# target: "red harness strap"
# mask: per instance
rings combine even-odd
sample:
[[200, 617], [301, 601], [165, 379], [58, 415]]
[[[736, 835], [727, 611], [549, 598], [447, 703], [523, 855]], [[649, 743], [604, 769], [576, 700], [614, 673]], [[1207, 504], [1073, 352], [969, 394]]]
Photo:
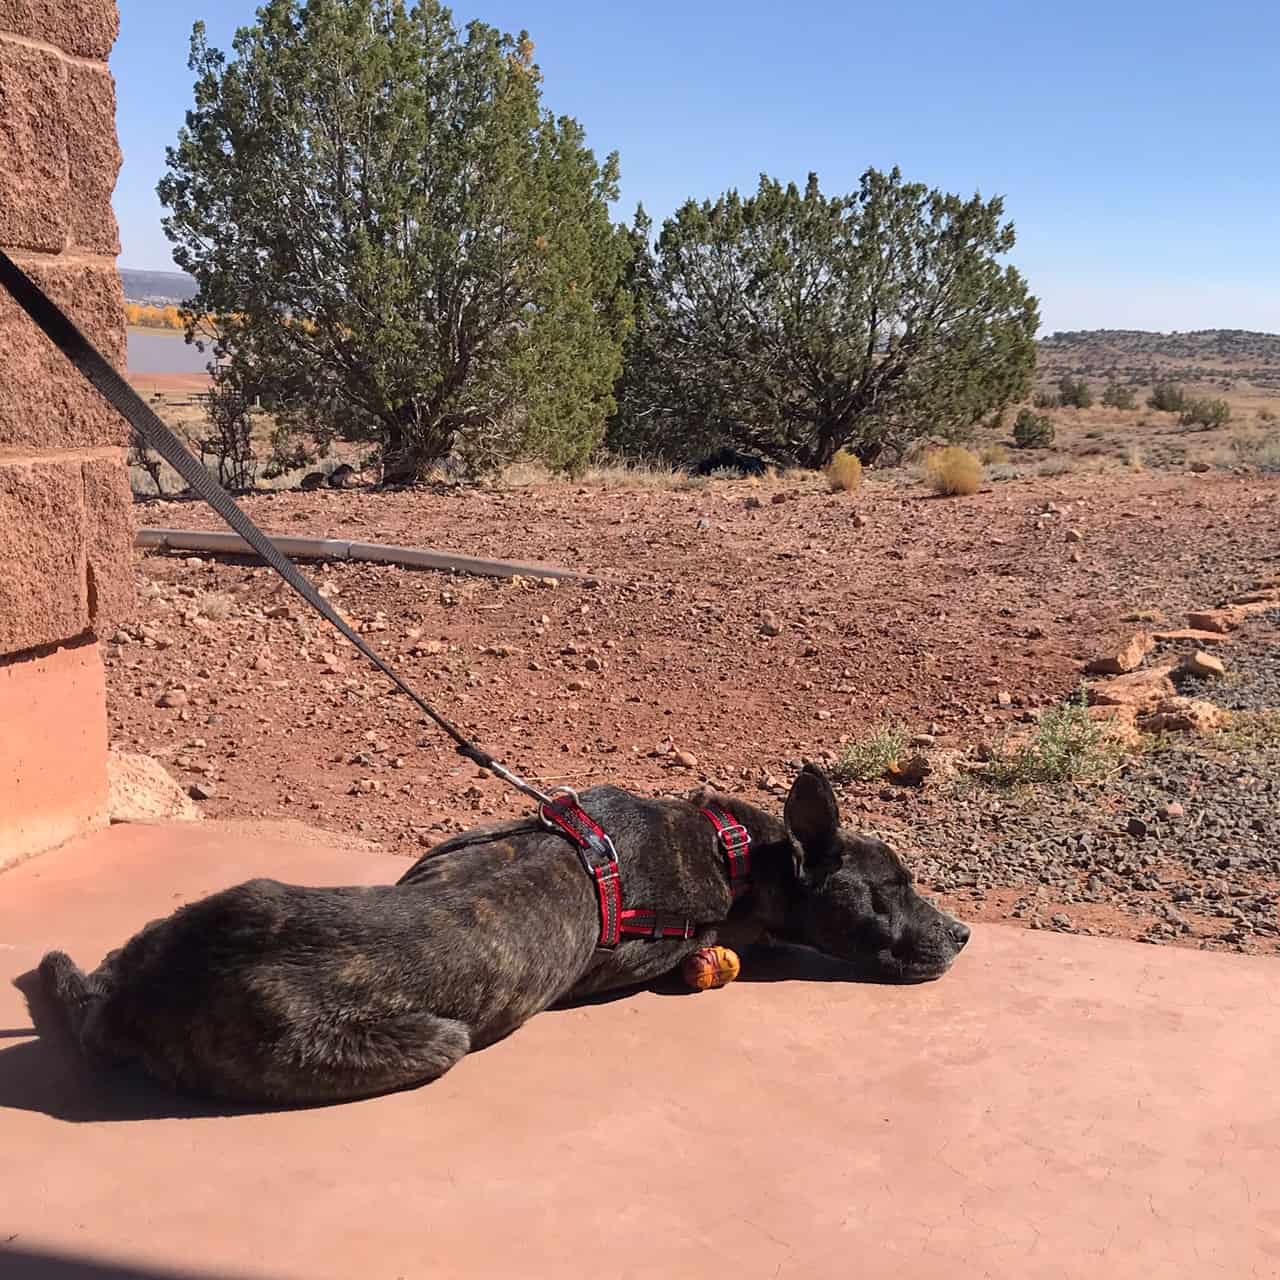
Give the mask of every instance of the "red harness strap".
[[[611, 949], [617, 946], [622, 936], [637, 936], [653, 940], [694, 938], [698, 928], [696, 921], [649, 908], [623, 908], [617, 851], [609, 836], [581, 807], [574, 793], [564, 791], [539, 809], [542, 820], [571, 840], [596, 888], [600, 915], [599, 948]], [[708, 805], [701, 810], [714, 827], [725, 855], [728, 879], [735, 900], [750, 888], [750, 833], [717, 805]]]
[[573, 793], [565, 791], [540, 808], [540, 814], [544, 821], [558, 829], [575, 845], [585, 868], [595, 884], [598, 897], [601, 925], [598, 946], [610, 949], [618, 944], [622, 919], [621, 888], [616, 849], [608, 835], [582, 809]]

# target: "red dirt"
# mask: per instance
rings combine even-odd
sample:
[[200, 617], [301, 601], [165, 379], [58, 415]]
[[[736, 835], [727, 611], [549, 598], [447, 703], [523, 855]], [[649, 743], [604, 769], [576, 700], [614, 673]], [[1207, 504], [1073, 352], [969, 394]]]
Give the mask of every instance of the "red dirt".
[[[828, 494], [819, 484], [718, 482], [702, 489], [666, 491], [550, 486], [502, 491], [285, 493], [248, 499], [248, 510], [269, 532], [360, 538], [562, 565], [625, 580], [625, 585], [543, 587], [348, 564], [311, 569], [427, 697], [502, 759], [546, 785], [610, 782], [644, 791], [685, 791], [703, 778], [776, 807], [778, 789], [802, 758], [833, 760], [844, 742], [890, 717], [956, 746], [990, 736], [1023, 711], [1057, 702], [1079, 683], [1084, 662], [1126, 635], [1125, 613], [1155, 610], [1176, 627], [1187, 609], [1214, 604], [1272, 570], [1280, 535], [1280, 481], [1261, 477], [1120, 475], [1025, 480], [993, 486], [971, 498], [938, 500], [920, 490], [870, 482], [857, 496]], [[158, 554], [139, 559], [146, 640], [108, 648], [110, 707], [116, 744], [161, 757], [180, 780], [214, 783], [205, 811], [221, 817], [290, 816], [364, 835], [408, 856], [457, 826], [524, 810], [524, 802], [455, 757], [444, 740], [265, 569]], [[220, 528], [203, 505], [168, 502], [139, 506], [140, 525]], [[229, 592], [232, 612], [222, 620], [193, 619], [199, 596]], [[849, 818], [869, 826], [874, 801], [851, 795]], [[160, 709], [158, 699], [180, 684], [188, 705]], [[681, 767], [667, 745], [697, 757], [696, 768]], [[338, 654], [341, 671], [328, 672], [322, 655]], [[433, 640], [444, 652], [410, 652]], [[986, 915], [1008, 914], [994, 897]], [[1105, 931], [1132, 932], [1129, 919]], [[284, 604], [289, 617], [264, 616]]]

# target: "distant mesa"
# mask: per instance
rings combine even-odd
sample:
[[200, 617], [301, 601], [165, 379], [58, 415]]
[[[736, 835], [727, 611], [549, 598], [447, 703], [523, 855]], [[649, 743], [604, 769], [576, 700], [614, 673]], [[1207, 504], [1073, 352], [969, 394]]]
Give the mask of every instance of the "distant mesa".
[[181, 305], [196, 295], [197, 288], [195, 280], [185, 273], [173, 271], [155, 271], [120, 268], [120, 274], [125, 300], [132, 303], [147, 305]]

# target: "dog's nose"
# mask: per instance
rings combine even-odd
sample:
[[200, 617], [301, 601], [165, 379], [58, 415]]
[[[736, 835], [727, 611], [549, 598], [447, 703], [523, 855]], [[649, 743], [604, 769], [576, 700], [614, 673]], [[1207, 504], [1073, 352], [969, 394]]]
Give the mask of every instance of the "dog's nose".
[[962, 949], [967, 943], [971, 935], [970, 927], [959, 921], [952, 921], [949, 927], [949, 932], [957, 948]]

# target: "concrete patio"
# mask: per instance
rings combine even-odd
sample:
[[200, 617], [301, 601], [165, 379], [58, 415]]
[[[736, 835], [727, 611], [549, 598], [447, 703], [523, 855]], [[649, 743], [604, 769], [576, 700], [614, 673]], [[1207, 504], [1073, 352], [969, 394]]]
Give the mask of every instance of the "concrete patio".
[[[5, 981], [0, 1003], [0, 1274], [27, 1277], [249, 1277], [393, 1280], [432, 1276], [916, 1278], [935, 1277], [1273, 1277], [1280, 1274], [1280, 1097], [1274, 1085], [1280, 1021], [1276, 962], [988, 927], [978, 931], [953, 973], [935, 985], [901, 988], [845, 984], [802, 952], [783, 957], [719, 993], [635, 996], [541, 1016], [505, 1042], [467, 1059], [443, 1080], [419, 1090], [342, 1107], [278, 1113], [212, 1113], [139, 1084], [93, 1077], [74, 1057], [61, 1033], [35, 1039], [24, 995]], [[111, 828], [0, 875], [0, 947], [8, 979], [21, 978], [53, 944], [90, 966], [144, 922], [195, 896], [259, 874], [318, 884], [392, 880], [404, 864], [385, 856], [332, 849], [298, 827], [207, 825]]]

